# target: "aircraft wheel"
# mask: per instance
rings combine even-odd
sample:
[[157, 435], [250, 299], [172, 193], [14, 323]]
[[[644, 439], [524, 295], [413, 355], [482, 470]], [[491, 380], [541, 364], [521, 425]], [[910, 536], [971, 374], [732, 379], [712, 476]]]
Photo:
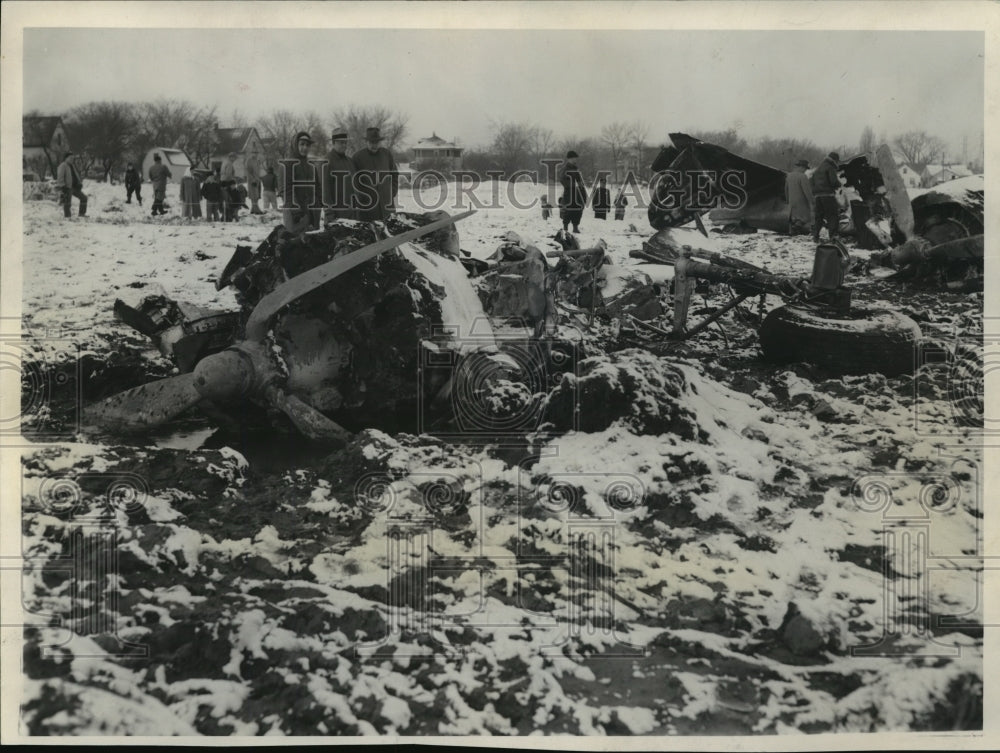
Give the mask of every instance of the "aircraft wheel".
[[771, 311], [766, 317], [760, 329], [760, 342], [764, 358], [773, 363], [783, 364], [797, 362], [813, 363], [837, 374], [860, 374], [877, 372], [890, 376], [913, 372], [916, 346], [921, 336], [920, 328], [912, 319], [893, 311], [855, 307], [843, 314], [795, 306], [783, 306]]

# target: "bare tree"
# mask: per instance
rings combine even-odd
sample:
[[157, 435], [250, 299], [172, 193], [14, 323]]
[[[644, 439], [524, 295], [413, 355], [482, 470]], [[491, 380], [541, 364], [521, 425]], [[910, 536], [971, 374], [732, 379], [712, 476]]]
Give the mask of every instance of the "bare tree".
[[867, 155], [872, 155], [876, 150], [878, 145], [874, 129], [870, 126], [866, 126], [862, 132], [859, 143], [859, 153]]
[[600, 139], [609, 149], [614, 173], [614, 181], [619, 183], [619, 165], [624, 155], [630, 139], [629, 126], [624, 123], [616, 121], [604, 127], [601, 132]]
[[893, 139], [892, 144], [896, 151], [906, 162], [910, 164], [919, 172], [936, 157], [943, 160], [946, 147], [944, 142], [939, 138], [928, 134], [924, 131], [913, 130], [902, 134]]
[[348, 148], [351, 153], [364, 147], [366, 129], [370, 127], [379, 128], [386, 147], [392, 152], [400, 148], [407, 133], [408, 118], [404, 114], [383, 106], [361, 106], [351, 105], [334, 111], [329, 120], [331, 128], [344, 129], [348, 134]]
[[308, 111], [303, 117], [301, 130], [307, 131], [313, 140], [312, 151], [317, 154], [325, 155], [329, 151], [330, 145], [330, 129], [326, 127], [323, 119], [316, 111]]
[[103, 180], [107, 181], [110, 173], [123, 165], [127, 158], [127, 152], [131, 149], [137, 138], [138, 115], [133, 105], [120, 102], [93, 102], [71, 109], [66, 117], [67, 129], [71, 131], [84, 175], [96, 164], [102, 166]]
[[190, 122], [188, 132], [181, 138], [179, 147], [185, 152], [193, 166], [202, 166], [209, 168], [212, 155], [216, 153], [218, 142], [216, 131], [217, 122], [215, 106], [198, 111]]
[[629, 144], [635, 152], [640, 176], [645, 172], [644, 159], [644, 152], [649, 133], [649, 126], [641, 121], [634, 121], [628, 125], [628, 138]]
[[533, 144], [533, 127], [529, 124], [497, 121], [492, 123], [493, 141], [491, 147], [492, 154], [499, 168], [508, 176], [518, 170], [529, 169]]
[[275, 165], [278, 160], [290, 156], [291, 152], [291, 141], [294, 136], [301, 128], [301, 119], [289, 110], [281, 109], [271, 112], [258, 120], [257, 124], [258, 132], [265, 143], [265, 160], [267, 164]]
[[190, 124], [196, 117], [197, 109], [194, 105], [186, 101], [160, 99], [155, 102], [141, 104], [139, 114], [143, 140], [149, 143], [143, 145], [150, 149], [155, 146], [172, 146], [188, 132]]
[[543, 158], [550, 157], [555, 146], [556, 140], [555, 135], [551, 129], [546, 128], [539, 126], [535, 126], [531, 128], [530, 137], [530, 142], [531, 158], [537, 168]]

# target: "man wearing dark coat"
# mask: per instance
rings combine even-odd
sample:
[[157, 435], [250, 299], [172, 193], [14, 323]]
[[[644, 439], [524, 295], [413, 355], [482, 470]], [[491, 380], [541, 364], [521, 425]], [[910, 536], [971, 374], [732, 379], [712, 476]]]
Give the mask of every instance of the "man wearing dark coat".
[[795, 163], [795, 170], [787, 174], [785, 188], [785, 198], [789, 205], [789, 234], [794, 235], [809, 232], [814, 204], [809, 178], [805, 175], [805, 171], [809, 166], [809, 162], [803, 159]]
[[611, 205], [610, 192], [606, 185], [607, 181], [605, 177], [599, 178], [599, 187], [594, 191], [593, 201], [594, 215], [596, 219], [605, 220]]
[[568, 232], [569, 225], [573, 224], [573, 232], [578, 233], [584, 207], [586, 203], [586, 191], [581, 174], [575, 162], [579, 155], [571, 149], [566, 156], [566, 160], [561, 172], [560, 181], [564, 191], [561, 201], [562, 209], [561, 213], [564, 231]]
[[358, 219], [367, 221], [384, 220], [395, 211], [395, 202], [398, 192], [398, 169], [391, 151], [379, 145], [383, 141], [378, 127], [368, 127], [366, 131], [366, 147], [351, 156], [357, 170], [354, 183], [354, 205], [358, 211]]
[[292, 141], [292, 159], [281, 160], [283, 175], [284, 205], [282, 210], [284, 227], [290, 232], [297, 233], [320, 228], [323, 184], [322, 171], [308, 159], [309, 147], [314, 143], [307, 131], [299, 131]]
[[167, 214], [163, 204], [165, 197], [167, 180], [173, 176], [168, 168], [162, 164], [161, 156], [158, 153], [154, 155], [154, 163], [149, 172], [149, 177], [153, 187], [154, 193], [154, 200], [151, 215], [153, 216]]
[[82, 193], [82, 182], [76, 169], [71, 160], [73, 152], [67, 150], [63, 162], [59, 164], [57, 171], [57, 184], [61, 191], [60, 202], [63, 207], [65, 219], [71, 217], [71, 203], [73, 195], [79, 199], [79, 216], [82, 217], [86, 215], [88, 197]]
[[125, 174], [124, 181], [127, 194], [127, 198], [126, 203], [131, 203], [131, 198], [134, 193], [139, 205], [142, 206], [141, 187], [142, 180], [140, 174], [131, 162], [128, 162]]
[[331, 135], [331, 149], [326, 157], [327, 163], [324, 184], [324, 192], [325, 218], [327, 222], [339, 218], [356, 219], [356, 212], [353, 207], [354, 185], [356, 169], [354, 161], [346, 153], [348, 135], [346, 131], [337, 129]]
[[839, 232], [839, 209], [836, 197], [836, 192], [841, 186], [838, 174], [839, 153], [831, 152], [816, 169], [810, 180], [810, 185], [814, 199], [814, 220], [812, 229], [814, 242], [818, 244], [820, 232], [825, 222], [829, 232], [830, 240], [835, 239]]
[[200, 190], [197, 179], [189, 168], [188, 168], [181, 180], [180, 187], [180, 199], [183, 218], [201, 219]]

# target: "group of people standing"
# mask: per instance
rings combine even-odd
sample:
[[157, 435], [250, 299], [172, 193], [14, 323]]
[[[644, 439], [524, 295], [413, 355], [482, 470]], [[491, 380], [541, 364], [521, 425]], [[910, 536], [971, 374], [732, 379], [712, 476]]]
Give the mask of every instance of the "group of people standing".
[[314, 142], [308, 132], [301, 131], [295, 135], [292, 145], [293, 160], [284, 161], [284, 193], [283, 222], [286, 228], [293, 232], [320, 228], [321, 220], [352, 219], [371, 221], [387, 219], [395, 210], [399, 181], [398, 168], [391, 151], [383, 146], [379, 127], [368, 127], [365, 136], [366, 146], [352, 155], [347, 155], [348, 133], [338, 128], [331, 133], [331, 148], [321, 163], [309, 160], [309, 150]]
[[[572, 223], [574, 233], [579, 233], [583, 212], [587, 202], [587, 190], [576, 161], [580, 157], [575, 150], [568, 150], [559, 178], [564, 191], [563, 196], [559, 198], [560, 208], [560, 218], [565, 232], [569, 232], [569, 227]], [[595, 219], [605, 220], [611, 207], [610, 191], [607, 187], [607, 179], [602, 176], [599, 180], [599, 185], [594, 191], [592, 203]], [[628, 200], [620, 189], [614, 203], [616, 220], [623, 220]], [[548, 218], [543, 203], [543, 218]]]
[[838, 197], [842, 187], [839, 164], [840, 158], [838, 152], [830, 152], [810, 176], [805, 175], [811, 164], [802, 158], [795, 163], [793, 171], [786, 176], [785, 192], [789, 207], [789, 235], [812, 233], [814, 243], [819, 243], [821, 229], [826, 226], [831, 240], [836, 239], [840, 233], [840, 204]]

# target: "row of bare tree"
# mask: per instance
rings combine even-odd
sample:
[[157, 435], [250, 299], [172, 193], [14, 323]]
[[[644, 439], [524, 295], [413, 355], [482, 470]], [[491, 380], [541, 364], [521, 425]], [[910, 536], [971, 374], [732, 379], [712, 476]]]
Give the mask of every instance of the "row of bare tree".
[[[128, 162], [139, 164], [149, 149], [156, 147], [172, 147], [184, 151], [193, 165], [207, 165], [219, 146], [216, 131], [217, 126], [229, 128], [255, 127], [265, 146], [264, 161], [270, 164], [290, 155], [292, 137], [301, 130], [308, 131], [315, 142], [314, 151], [329, 150], [330, 134], [334, 128], [345, 128], [349, 135], [349, 149], [354, 150], [363, 147], [365, 128], [379, 127], [389, 149], [397, 148], [406, 136], [407, 117], [386, 107], [376, 106], [363, 107], [347, 106], [334, 111], [325, 117], [314, 111], [298, 113], [283, 109], [273, 111], [256, 120], [250, 120], [238, 112], [225, 119], [220, 118], [215, 107], [200, 107], [188, 101], [162, 99], [154, 102], [134, 103], [107, 101], [89, 103], [76, 107], [62, 115], [71, 147], [79, 155], [80, 167], [86, 175], [100, 170], [106, 180], [109, 174], [120, 174]], [[57, 163], [62, 155], [52, 155], [51, 162]]]
[[[163, 99], [147, 103], [93, 102], [75, 108], [63, 115], [71, 145], [80, 156], [85, 174], [97, 168], [106, 176], [120, 173], [127, 161], [140, 162], [150, 147], [173, 147], [183, 150], [194, 165], [206, 164], [217, 150], [216, 127], [255, 127], [265, 146], [264, 162], [273, 164], [290, 153], [291, 141], [297, 131], [308, 131], [314, 141], [314, 153], [325, 153], [329, 148], [329, 137], [334, 128], [348, 131], [350, 152], [363, 148], [365, 128], [378, 126], [388, 148], [398, 153], [399, 162], [410, 161], [401, 151], [407, 134], [408, 116], [385, 106], [346, 106], [326, 114], [278, 109], [253, 120], [236, 111], [223, 121], [214, 107], [201, 107], [186, 101]], [[624, 179], [626, 170], [634, 170], [640, 178], [648, 178], [649, 166], [660, 144], [649, 142], [650, 127], [644, 123], [617, 121], [604, 126], [597, 136], [559, 137], [550, 129], [531, 122], [494, 121], [491, 125], [492, 140], [487, 146], [467, 148], [463, 156], [463, 169], [508, 176], [520, 170], [540, 171], [545, 180], [545, 160], [561, 160], [570, 148], [579, 154], [578, 165], [588, 177], [604, 171], [616, 182]], [[788, 170], [798, 158], [817, 164], [831, 149], [805, 139], [768, 137], [749, 141], [735, 127], [717, 131], [693, 131], [691, 135], [720, 145], [749, 159]], [[919, 172], [929, 161], [945, 162], [945, 141], [922, 131], [911, 131], [894, 137], [890, 142], [899, 156]], [[832, 147], [844, 157], [858, 153], [873, 153], [878, 144], [887, 142], [885, 134], [878, 138], [870, 125], [863, 130], [858, 147], [842, 145]]]

